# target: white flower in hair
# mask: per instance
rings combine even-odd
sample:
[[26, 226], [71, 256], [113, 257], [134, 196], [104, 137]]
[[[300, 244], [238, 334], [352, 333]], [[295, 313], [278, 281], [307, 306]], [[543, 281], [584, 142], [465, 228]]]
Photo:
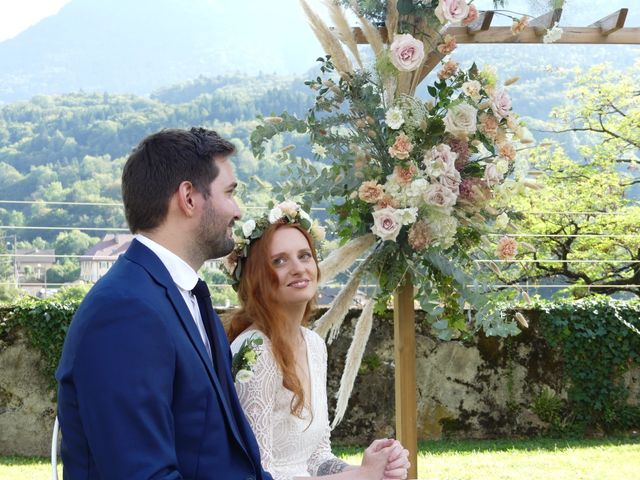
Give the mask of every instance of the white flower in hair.
[[254, 219], [251, 219], [247, 221], [242, 225], [242, 231], [244, 236], [246, 237], [250, 237], [250, 236], [253, 232], [256, 226], [256, 223]]
[[298, 212], [300, 209], [299, 205], [295, 202], [290, 200], [286, 200], [278, 204], [276, 208], [280, 209], [283, 215], [286, 215], [292, 218], [296, 217]]
[[277, 207], [272, 208], [269, 213], [268, 215], [268, 219], [271, 224], [275, 223], [283, 217], [284, 215], [283, 211], [279, 207], [275, 206]]

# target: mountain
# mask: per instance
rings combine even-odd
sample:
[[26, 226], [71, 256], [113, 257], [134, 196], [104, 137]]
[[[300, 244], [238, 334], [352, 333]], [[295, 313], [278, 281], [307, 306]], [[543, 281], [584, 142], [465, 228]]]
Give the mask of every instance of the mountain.
[[245, 0], [238, 2], [223, 0], [108, 0], [73, 0], [53, 16], [45, 19], [16, 37], [0, 43], [0, 103], [28, 99], [37, 94], [62, 93], [81, 90], [120, 93], [148, 94], [155, 89], [201, 76], [268, 73], [299, 74], [309, 69], [322, 52], [306, 22], [296, 0]]

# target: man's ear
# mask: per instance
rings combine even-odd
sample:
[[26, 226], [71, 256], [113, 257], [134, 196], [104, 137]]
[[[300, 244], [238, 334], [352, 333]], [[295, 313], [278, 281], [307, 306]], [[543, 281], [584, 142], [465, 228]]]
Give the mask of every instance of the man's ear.
[[196, 198], [197, 191], [191, 182], [187, 181], [183, 181], [179, 185], [174, 197], [177, 202], [177, 207], [182, 213], [188, 217], [194, 217], [196, 210]]

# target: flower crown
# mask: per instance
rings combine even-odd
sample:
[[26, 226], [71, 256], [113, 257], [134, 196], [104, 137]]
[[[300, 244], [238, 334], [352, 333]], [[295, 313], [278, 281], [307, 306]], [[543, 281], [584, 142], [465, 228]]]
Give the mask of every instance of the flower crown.
[[232, 287], [236, 290], [240, 281], [244, 261], [249, 254], [251, 243], [260, 238], [271, 224], [279, 223], [290, 224], [297, 223], [310, 234], [317, 244], [325, 240], [325, 229], [316, 221], [312, 220], [308, 213], [301, 209], [300, 205], [290, 200], [278, 204], [272, 208], [267, 213], [256, 219], [250, 219], [241, 224], [234, 232], [235, 248], [230, 254], [222, 259], [222, 263], [231, 282]]

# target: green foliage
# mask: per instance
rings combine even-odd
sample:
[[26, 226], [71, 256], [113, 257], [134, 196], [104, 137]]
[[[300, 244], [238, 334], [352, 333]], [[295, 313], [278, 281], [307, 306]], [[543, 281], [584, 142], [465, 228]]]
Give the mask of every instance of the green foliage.
[[[640, 302], [622, 302], [599, 296], [573, 302], [539, 303], [534, 308], [539, 310], [540, 324], [544, 335], [551, 345], [560, 349], [563, 357], [565, 381], [568, 385], [568, 406], [578, 424], [602, 428], [608, 431], [640, 427], [640, 406], [631, 406], [627, 403], [629, 392], [622, 377], [631, 367], [640, 365]], [[540, 399], [548, 413], [551, 399]]]
[[68, 301], [62, 302], [55, 298], [45, 299], [35, 299], [31, 297], [26, 297], [12, 306], [7, 316], [0, 321], [0, 338], [4, 337], [10, 332], [18, 328], [24, 329], [31, 346], [41, 353], [43, 360], [43, 374], [49, 380], [51, 388], [55, 389], [56, 384], [54, 375], [60, 358], [65, 336], [72, 318], [80, 302], [74, 301]]

